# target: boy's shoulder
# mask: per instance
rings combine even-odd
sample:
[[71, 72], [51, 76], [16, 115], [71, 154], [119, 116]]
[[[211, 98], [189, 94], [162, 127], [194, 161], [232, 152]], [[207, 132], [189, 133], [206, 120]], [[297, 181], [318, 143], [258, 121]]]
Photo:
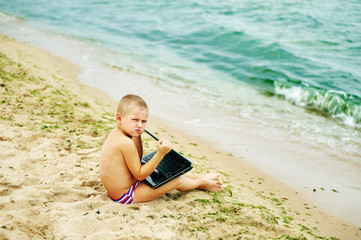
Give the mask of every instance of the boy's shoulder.
[[118, 129], [113, 129], [108, 136], [108, 141], [112, 142], [112, 143], [120, 146], [121, 147], [126, 147], [132, 145], [134, 145], [134, 143], [132, 139], [128, 137], [121, 133], [122, 132]]

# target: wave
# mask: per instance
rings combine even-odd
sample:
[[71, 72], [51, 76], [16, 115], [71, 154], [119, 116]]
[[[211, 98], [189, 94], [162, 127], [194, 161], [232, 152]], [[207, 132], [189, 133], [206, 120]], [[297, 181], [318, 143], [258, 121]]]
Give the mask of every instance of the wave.
[[282, 97], [296, 105], [317, 111], [328, 116], [330, 116], [340, 121], [344, 124], [357, 128], [361, 128], [361, 99], [355, 96], [346, 93], [341, 91], [325, 90], [317, 89], [309, 87], [303, 86], [295, 86], [288, 83], [278, 82], [274, 82], [276, 95]]

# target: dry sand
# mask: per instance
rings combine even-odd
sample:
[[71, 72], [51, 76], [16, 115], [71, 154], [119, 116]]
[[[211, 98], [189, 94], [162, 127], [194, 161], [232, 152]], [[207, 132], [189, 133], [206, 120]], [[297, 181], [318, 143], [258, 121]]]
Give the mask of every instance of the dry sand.
[[[102, 143], [110, 129], [115, 126], [113, 118], [116, 102], [100, 91], [80, 84], [76, 79], [81, 70], [64, 59], [45, 51], [0, 35], [0, 89], [1, 93], [0, 144], [0, 239], [348, 239], [361, 239], [361, 230], [338, 219], [322, 213], [316, 208], [308, 203], [296, 192], [244, 163], [242, 159], [212, 147], [211, 144], [195, 136], [190, 136], [175, 128], [164, 124], [161, 119], [151, 118], [147, 128], [162, 138], [167, 138], [172, 141], [175, 149], [184, 154], [194, 163], [194, 172], [221, 172], [226, 188], [220, 193], [210, 193], [198, 190], [187, 193], [171, 192], [151, 203], [128, 205], [116, 204], [108, 198], [106, 192], [99, 179], [99, 155]], [[155, 141], [144, 135], [145, 154], [152, 151], [155, 145]]]

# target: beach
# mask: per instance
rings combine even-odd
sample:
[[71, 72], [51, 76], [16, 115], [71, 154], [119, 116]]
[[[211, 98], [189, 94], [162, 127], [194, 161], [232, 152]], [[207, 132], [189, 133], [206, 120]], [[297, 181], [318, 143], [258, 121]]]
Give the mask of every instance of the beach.
[[[1, 105], [0, 134], [1, 154], [0, 183], [1, 239], [361, 239], [360, 228], [328, 214], [313, 205], [293, 189], [248, 164], [244, 156], [236, 156], [195, 135], [190, 134], [161, 118], [151, 115], [147, 129], [160, 137], [170, 139], [175, 149], [192, 161], [195, 173], [220, 172], [226, 189], [219, 193], [210, 193], [198, 190], [187, 193], [171, 192], [154, 201], [142, 204], [124, 205], [117, 204], [109, 199], [99, 177], [99, 159], [101, 146], [108, 132], [115, 126], [114, 113], [118, 99], [112, 98], [100, 90], [78, 83], [78, 76], [82, 74], [82, 69], [65, 59], [42, 49], [12, 39], [1, 34]], [[155, 146], [154, 140], [144, 134], [144, 154], [151, 152]]]

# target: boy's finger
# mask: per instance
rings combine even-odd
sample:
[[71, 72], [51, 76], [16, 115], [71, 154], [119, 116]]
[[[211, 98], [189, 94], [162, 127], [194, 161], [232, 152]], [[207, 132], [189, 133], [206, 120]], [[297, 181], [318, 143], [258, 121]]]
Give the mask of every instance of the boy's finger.
[[159, 139], [159, 145], [163, 145], [167, 144], [166, 140], [165, 139], [161, 139], [160, 141]]
[[165, 139], [161, 139], [160, 141], [159, 139], [159, 145], [166, 146], [168, 146], [170, 149], [172, 146], [172, 144], [170, 143], [171, 142]]

